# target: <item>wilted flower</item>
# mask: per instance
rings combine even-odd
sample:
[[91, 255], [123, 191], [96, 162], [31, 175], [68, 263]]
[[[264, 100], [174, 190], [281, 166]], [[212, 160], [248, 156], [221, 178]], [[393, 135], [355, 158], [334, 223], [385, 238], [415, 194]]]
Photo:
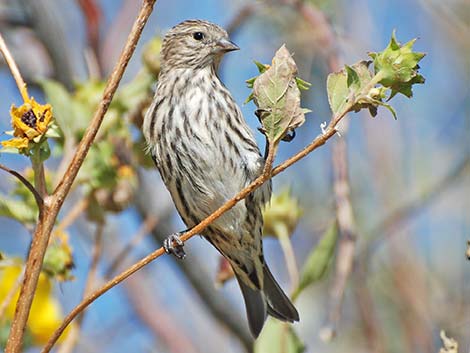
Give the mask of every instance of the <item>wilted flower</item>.
[[12, 139], [0, 142], [3, 147], [17, 148], [19, 150], [28, 148], [30, 141], [38, 142], [46, 132], [52, 120], [52, 108], [50, 104], [40, 105], [42, 104], [37, 103], [33, 97], [28, 97], [21, 106], [17, 107], [13, 105], [10, 110], [10, 114], [12, 119], [13, 132], [9, 132], [14, 136]]

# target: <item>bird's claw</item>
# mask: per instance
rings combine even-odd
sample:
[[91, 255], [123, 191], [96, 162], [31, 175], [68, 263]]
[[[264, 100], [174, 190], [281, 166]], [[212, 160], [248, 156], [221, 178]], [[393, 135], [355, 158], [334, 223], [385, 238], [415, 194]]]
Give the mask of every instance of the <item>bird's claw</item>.
[[184, 259], [186, 255], [186, 254], [183, 248], [184, 244], [184, 243], [180, 238], [181, 233], [174, 233], [164, 239], [163, 243], [163, 247], [165, 251], [167, 254], [171, 254], [178, 258], [179, 259]]

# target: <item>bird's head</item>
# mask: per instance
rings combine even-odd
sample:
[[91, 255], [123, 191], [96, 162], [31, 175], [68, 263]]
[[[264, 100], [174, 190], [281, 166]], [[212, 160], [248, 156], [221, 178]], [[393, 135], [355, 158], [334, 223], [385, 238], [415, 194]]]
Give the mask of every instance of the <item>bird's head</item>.
[[164, 38], [161, 54], [162, 66], [163, 71], [172, 68], [203, 68], [211, 65], [217, 67], [223, 55], [227, 52], [240, 49], [239, 47], [230, 41], [228, 34], [224, 29], [217, 25], [204, 20], [187, 20], [177, 25], [170, 29]]

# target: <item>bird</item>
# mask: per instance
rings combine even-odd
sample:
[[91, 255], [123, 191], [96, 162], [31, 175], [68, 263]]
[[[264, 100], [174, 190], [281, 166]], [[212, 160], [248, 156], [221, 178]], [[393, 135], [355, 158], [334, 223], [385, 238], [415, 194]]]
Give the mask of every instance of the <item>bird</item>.
[[[144, 117], [143, 130], [148, 149], [182, 219], [189, 229], [207, 217], [260, 175], [264, 167], [265, 160], [260, 151], [253, 134], [231, 94], [219, 78], [218, 69], [222, 58], [226, 53], [240, 49], [230, 39], [228, 33], [220, 26], [204, 20], [186, 20], [171, 28], [164, 37], [160, 54], [161, 66], [153, 99]], [[261, 186], [208, 226], [200, 235], [212, 244], [228, 261], [232, 267], [243, 296], [250, 330], [254, 338], [258, 337], [268, 316], [291, 323], [299, 320], [298, 311], [273, 277], [264, 257], [262, 240], [263, 222], [262, 208], [271, 198], [271, 180]], [[179, 258], [184, 258], [183, 243], [179, 237], [181, 232], [170, 235], [164, 242], [165, 251]]]

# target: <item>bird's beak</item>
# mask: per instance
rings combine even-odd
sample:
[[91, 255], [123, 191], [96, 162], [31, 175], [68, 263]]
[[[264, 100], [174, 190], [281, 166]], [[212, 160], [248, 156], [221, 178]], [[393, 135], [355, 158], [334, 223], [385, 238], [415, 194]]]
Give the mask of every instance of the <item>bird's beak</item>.
[[236, 44], [229, 40], [224, 38], [222, 38], [217, 42], [217, 46], [221, 51], [226, 52], [237, 50], [241, 49], [236, 45]]

